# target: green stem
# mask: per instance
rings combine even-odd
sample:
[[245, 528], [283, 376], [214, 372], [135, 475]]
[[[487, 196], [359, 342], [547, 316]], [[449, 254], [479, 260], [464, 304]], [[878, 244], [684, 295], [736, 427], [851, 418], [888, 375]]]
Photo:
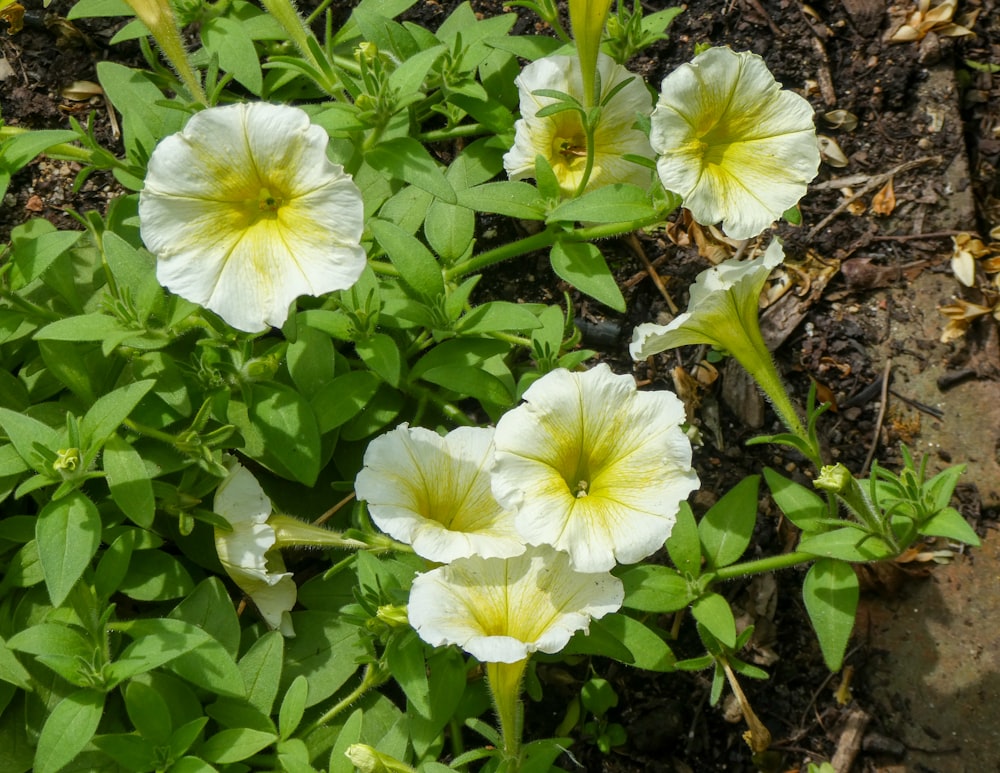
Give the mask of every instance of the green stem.
[[300, 737], [305, 737], [314, 730], [329, 723], [345, 710], [362, 697], [370, 690], [379, 686], [388, 680], [390, 672], [378, 663], [370, 663], [365, 668], [363, 678], [356, 688], [315, 721], [309, 724], [304, 730], [297, 734]]
[[484, 252], [446, 270], [445, 280], [453, 280], [478, 271], [511, 258], [550, 246], [560, 239], [569, 242], [588, 242], [621, 235], [654, 225], [664, 219], [665, 213], [657, 211], [654, 215], [632, 221], [612, 223], [565, 231], [558, 227], [551, 226], [538, 233]]
[[382, 261], [370, 260], [368, 265], [372, 268], [373, 272], [385, 276], [399, 278], [401, 275], [398, 269], [394, 265]]
[[718, 569], [715, 573], [716, 580], [724, 581], [752, 575], [766, 573], [817, 560], [817, 555], [801, 552], [792, 552], [731, 565]]
[[417, 136], [417, 139], [422, 142], [432, 142], [448, 140], [453, 138], [477, 136], [487, 133], [488, 129], [481, 124], [477, 123], [465, 124], [448, 129], [441, 129], [428, 131]]

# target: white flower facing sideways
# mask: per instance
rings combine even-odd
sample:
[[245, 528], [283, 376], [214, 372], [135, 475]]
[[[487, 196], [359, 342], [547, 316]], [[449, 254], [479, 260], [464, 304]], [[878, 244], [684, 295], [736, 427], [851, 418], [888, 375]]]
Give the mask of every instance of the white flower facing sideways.
[[420, 637], [434, 646], [455, 644], [484, 663], [516, 663], [529, 657], [533, 652], [556, 653], [563, 649], [577, 630], [589, 630], [590, 620], [619, 610], [625, 595], [621, 581], [608, 573], [585, 573], [572, 569], [567, 555], [548, 546], [531, 547], [519, 556], [505, 559], [474, 556], [459, 560], [417, 576], [412, 585], [408, 607], [408, 619]]
[[353, 286], [365, 266], [366, 257], [360, 242], [363, 226], [363, 200], [351, 177], [326, 157], [329, 136], [299, 108], [263, 103], [249, 103], [210, 108], [193, 115], [182, 132], [166, 137], [153, 151], [139, 205], [141, 235], [147, 247], [157, 258], [157, 277], [161, 284], [182, 297], [214, 311], [233, 327], [250, 333], [285, 323], [290, 303], [300, 295], [316, 295]]
[[614, 375], [605, 363], [583, 373], [556, 369], [534, 383], [524, 394], [524, 403], [501, 417], [495, 433], [496, 460], [493, 473], [493, 491], [501, 505], [515, 511], [515, 528], [532, 545], [548, 544], [567, 553], [575, 570], [587, 572], [608, 571], [617, 563], [634, 563], [662, 548], [671, 531], [680, 503], [700, 484], [692, 466], [691, 444], [680, 426], [685, 418], [683, 403], [671, 392], [639, 392], [631, 375]]
[[813, 121], [813, 109], [805, 99], [780, 87], [759, 55], [720, 47], [708, 49], [667, 76], [662, 83], [661, 94], [652, 115], [650, 141], [659, 156], [656, 169], [665, 188], [679, 195], [698, 223], [705, 225], [720, 223], [729, 238], [746, 239], [761, 233], [802, 197], [818, 169], [820, 158]]
[[232, 527], [231, 532], [215, 528], [215, 547], [224, 569], [241, 590], [249, 596], [268, 625], [286, 636], [295, 636], [289, 613], [296, 601], [297, 591], [291, 573], [286, 572], [280, 552], [273, 549], [277, 539], [276, 532], [267, 522], [272, 512], [271, 502], [251, 472], [231, 459], [229, 476], [217, 487], [213, 508], [214, 512], [226, 519]]
[[493, 462], [493, 432], [492, 428], [460, 427], [442, 436], [428, 429], [402, 425], [372, 441], [366, 450], [363, 470], [357, 475], [355, 488], [358, 499], [366, 501], [372, 518], [378, 527], [394, 538], [411, 545], [418, 555], [432, 561], [445, 563], [475, 554], [486, 557], [510, 557], [523, 552], [525, 545], [515, 531], [512, 514], [499, 505], [491, 493], [490, 472]]
[[[576, 195], [585, 171], [587, 156], [586, 138], [581, 116], [575, 109], [540, 117], [536, 114], [542, 109], [557, 102], [555, 98], [533, 94], [539, 90], [556, 90], [567, 94], [584, 104], [585, 98], [579, 59], [574, 56], [550, 56], [534, 61], [525, 67], [515, 82], [519, 90], [521, 118], [515, 123], [515, 145], [504, 157], [504, 166], [511, 180], [535, 178], [536, 156], [542, 155], [552, 167], [564, 196]], [[645, 132], [633, 127], [639, 115], [648, 116], [652, 109], [652, 99], [642, 79], [616, 63], [607, 55], [600, 53], [597, 64], [601, 87], [600, 100], [623, 81], [629, 81], [603, 109], [594, 133], [594, 165], [587, 184], [588, 190], [615, 183], [631, 183], [645, 188], [649, 185], [650, 171], [622, 156], [630, 154], [652, 159], [654, 155]]]

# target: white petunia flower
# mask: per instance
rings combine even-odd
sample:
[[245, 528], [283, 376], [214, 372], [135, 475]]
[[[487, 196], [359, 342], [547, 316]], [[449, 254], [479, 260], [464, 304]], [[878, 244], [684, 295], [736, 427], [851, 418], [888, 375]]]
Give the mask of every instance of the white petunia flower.
[[556, 369], [534, 383], [524, 395], [524, 403], [500, 418], [495, 435], [494, 494], [502, 505], [515, 511], [516, 530], [531, 544], [548, 544], [567, 552], [574, 567], [581, 572], [607, 571], [617, 562], [633, 563], [662, 548], [672, 529], [680, 503], [700, 484], [691, 464], [692, 454], [689, 440], [679, 425], [686, 419], [682, 402], [671, 392], [639, 392], [631, 375], [614, 375], [606, 364], [581, 373]]
[[772, 270], [785, 259], [780, 239], [774, 238], [763, 255], [751, 260], [728, 260], [699, 274], [691, 288], [687, 312], [680, 314], [666, 326], [644, 323], [635, 329], [630, 347], [632, 358], [640, 360], [677, 346], [696, 344], [708, 344], [724, 350], [733, 356], [753, 378], [769, 399], [789, 430], [804, 442], [800, 449], [819, 465], [820, 455], [813, 438], [805, 429], [785, 389], [760, 330], [758, 308], [760, 294]]
[[[515, 145], [504, 157], [504, 166], [512, 181], [535, 177], [535, 156], [542, 155], [551, 165], [564, 196], [576, 195], [585, 171], [587, 156], [586, 137], [580, 113], [574, 109], [539, 118], [539, 110], [557, 102], [556, 98], [532, 94], [543, 89], [564, 92], [585, 105], [586, 100], [579, 58], [572, 56], [550, 56], [534, 61], [525, 67], [515, 82], [519, 89], [521, 118], [515, 123]], [[594, 134], [594, 165], [587, 184], [588, 190], [615, 183], [630, 183], [644, 188], [649, 186], [649, 170], [624, 158], [627, 153], [651, 159], [655, 157], [645, 132], [633, 127], [639, 115], [648, 116], [652, 108], [652, 100], [642, 79], [616, 63], [608, 55], [600, 54], [596, 63], [601, 85], [598, 103], [621, 82], [629, 81], [602, 109]]]
[[316, 295], [352, 286], [367, 262], [360, 240], [363, 228], [363, 204], [360, 192], [343, 168], [327, 160], [328, 135], [299, 108], [259, 103], [212, 107], [192, 116], [183, 131], [165, 138], [152, 153], [139, 205], [142, 239], [157, 258], [157, 277], [161, 284], [180, 296], [212, 310], [237, 329], [255, 333], [285, 323], [290, 303], [299, 295]]
[[358, 499], [366, 501], [374, 523], [393, 538], [412, 545], [414, 552], [432, 561], [444, 563], [466, 556], [509, 557], [522, 553], [525, 547], [514, 528], [512, 514], [499, 505], [491, 493], [490, 472], [493, 461], [493, 429], [460, 426], [443, 437], [430, 430], [404, 424], [372, 441], [366, 450], [363, 468], [355, 480]]
[[548, 546], [530, 548], [522, 555], [507, 559], [474, 557], [459, 560], [417, 576], [410, 592], [408, 611], [409, 620], [422, 639], [435, 646], [454, 644], [485, 663], [516, 663], [529, 657], [533, 652], [556, 653], [563, 649], [576, 631], [589, 629], [590, 620], [618, 610], [625, 594], [621, 581], [608, 573], [583, 573], [572, 568], [567, 555]]
[[752, 373], [752, 369], [745, 362], [763, 354], [770, 360], [770, 356], [759, 330], [758, 309], [760, 294], [772, 270], [784, 261], [781, 241], [775, 237], [762, 255], [751, 260], [732, 259], [699, 273], [689, 292], [688, 311], [680, 314], [665, 326], [645, 322], [635, 329], [630, 347], [632, 358], [640, 360], [674, 347], [695, 344], [708, 344], [729, 352]]
[[805, 194], [808, 182], [816, 175], [820, 159], [813, 121], [813, 109], [803, 97], [780, 88], [760, 56], [719, 47], [705, 51], [666, 77], [651, 122], [650, 142], [658, 154], [657, 171], [665, 188], [679, 195], [698, 223], [709, 225], [721, 222], [727, 235], [736, 239], [751, 238], [766, 229]]
[[274, 548], [277, 538], [274, 528], [267, 523], [272, 511], [271, 502], [251, 472], [238, 463], [231, 462], [229, 474], [217, 488], [213, 508], [214, 512], [226, 519], [232, 527], [231, 532], [215, 528], [215, 544], [220, 561], [227, 573], [240, 589], [249, 596], [268, 625], [286, 636], [295, 636], [289, 613], [296, 601], [297, 591], [291, 573], [286, 572], [280, 552]]

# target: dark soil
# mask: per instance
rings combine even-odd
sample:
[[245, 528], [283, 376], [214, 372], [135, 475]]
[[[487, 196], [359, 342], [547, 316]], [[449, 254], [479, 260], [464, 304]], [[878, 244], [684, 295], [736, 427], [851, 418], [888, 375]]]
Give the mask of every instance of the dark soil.
[[[950, 275], [951, 234], [963, 230], [985, 235], [1000, 222], [1000, 141], [995, 130], [1000, 123], [997, 76], [975, 70], [965, 62], [1000, 63], [1000, 15], [993, 0], [962, 0], [958, 13], [981, 10], [971, 38], [940, 38], [933, 34], [919, 43], [893, 44], [884, 40], [898, 15], [881, 0], [820, 0], [808, 6], [789, 0], [692, 1], [671, 27], [671, 37], [630, 64], [654, 85], [704, 42], [759, 52], [782, 85], [806, 96], [815, 108], [820, 131], [837, 142], [849, 162], [841, 169], [826, 164], [802, 204], [802, 226], [780, 226], [789, 260], [799, 265], [795, 287], [765, 313], [765, 330], [796, 399], [803, 403], [811, 383], [836, 407], [821, 425], [829, 455], [859, 472], [876, 440], [878, 462], [898, 466], [897, 442], [913, 443], [937, 418], [929, 411], [941, 395], [910, 393], [902, 383], [887, 415], [879, 417], [885, 353], [921, 364], [940, 359], [946, 376], [990, 381], [997, 376], [997, 333], [992, 319], [976, 324], [965, 338], [942, 350], [934, 333], [915, 333], [900, 297], [919, 275], [937, 277], [935, 304], [961, 292], [974, 301], [978, 290], [962, 290]], [[757, 626], [749, 658], [771, 673], [768, 682], [742, 681], [748, 698], [774, 738], [771, 756], [754, 762], [741, 736], [746, 726], [725, 695], [717, 708], [709, 705], [710, 673], [651, 675], [608, 662], [539, 664], [545, 698], [527, 706], [527, 733], [538, 736], [553, 732], [590, 669], [610, 680], [620, 700], [607, 718], [624, 726], [629, 740], [605, 755], [592, 742], [578, 741], [562, 768], [615, 773], [798, 771], [809, 761], [829, 760], [842, 742], [849, 711], [871, 709], [869, 685], [878, 680], [879, 654], [863, 641], [850, 651], [844, 675], [829, 676], [801, 604], [801, 572], [789, 571], [772, 580], [764, 578], [725, 587], [742, 623]], [[705, 352], [664, 355], [636, 366], [626, 352], [631, 329], [669, 308], [638, 253], [650, 260], [673, 300], [683, 308], [687, 286], [707, 264], [697, 228], [680, 220], [668, 229], [602, 245], [629, 302], [624, 316], [571, 292], [584, 343], [620, 372], [632, 372], [649, 388], [675, 388], [675, 378], [694, 373]], [[69, 114], [82, 120], [93, 110], [97, 138], [120, 153], [107, 105], [99, 99], [77, 104], [60, 95], [72, 80], [96, 80], [94, 65], [104, 57], [140, 65], [137, 47], [106, 45], [118, 25], [92, 19], [78, 25], [80, 37], [37, 10], [30, 25], [15, 36], [0, 35], [0, 51], [10, 67], [0, 86], [4, 122], [31, 128], [66, 127]], [[737, 370], [720, 364], [721, 378], [696, 391], [698, 406], [693, 415], [706, 440], [695, 456], [704, 488], [695, 499], [700, 512], [743, 477], [770, 465], [806, 482], [801, 460], [775, 447], [743, 445], [749, 437], [778, 430], [775, 415], [741, 381]], [[121, 192], [109, 175], [93, 175], [78, 193], [69, 188], [77, 169], [73, 164], [42, 159], [17, 175], [0, 211], [0, 242], [18, 222], [40, 214], [61, 227], [73, 227], [66, 208], [104, 210], [108, 198]], [[564, 289], [541, 255], [491, 270], [480, 286], [484, 296], [558, 302]], [[905, 767], [905, 749], [894, 736], [908, 718], [904, 704], [894, 716], [875, 716], [853, 770], [935, 770]], [[777, 554], [794, 547], [795, 537], [762, 491], [759, 525], [747, 557]], [[963, 510], [979, 528], [996, 519], [1000, 481], [977, 480], [961, 489]], [[864, 574], [878, 602], [918, 579], [904, 567]], [[435, 29], [454, 2], [415, 5], [410, 17]], [[901, 164], [892, 179], [897, 204], [890, 215], [874, 213], [873, 197]], [[700, 654], [693, 626], [683, 623], [675, 649], [679, 658]], [[854, 129], [836, 128], [824, 116], [834, 110], [847, 110], [858, 119]], [[941, 447], [935, 464], [963, 460], [964, 447]], [[502, 12], [497, 0], [473, 0], [473, 8], [487, 15]], [[520, 32], [538, 27], [529, 13], [521, 11]], [[56, 0], [47, 13], [64, 15], [70, 3]], [[842, 683], [849, 702], [839, 705], [832, 693]], [[860, 192], [855, 207], [843, 208], [846, 198]], [[666, 6], [658, 0], [643, 4], [650, 11]], [[669, 631], [674, 620], [653, 621]]]

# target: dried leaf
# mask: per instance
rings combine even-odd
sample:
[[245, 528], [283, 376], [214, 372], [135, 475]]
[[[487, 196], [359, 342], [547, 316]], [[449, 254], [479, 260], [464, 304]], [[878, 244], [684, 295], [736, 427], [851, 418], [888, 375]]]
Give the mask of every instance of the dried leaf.
[[896, 200], [892, 178], [890, 178], [884, 186], [874, 196], [872, 202], [871, 207], [874, 214], [886, 216], [890, 215], [894, 210], [896, 206]]

